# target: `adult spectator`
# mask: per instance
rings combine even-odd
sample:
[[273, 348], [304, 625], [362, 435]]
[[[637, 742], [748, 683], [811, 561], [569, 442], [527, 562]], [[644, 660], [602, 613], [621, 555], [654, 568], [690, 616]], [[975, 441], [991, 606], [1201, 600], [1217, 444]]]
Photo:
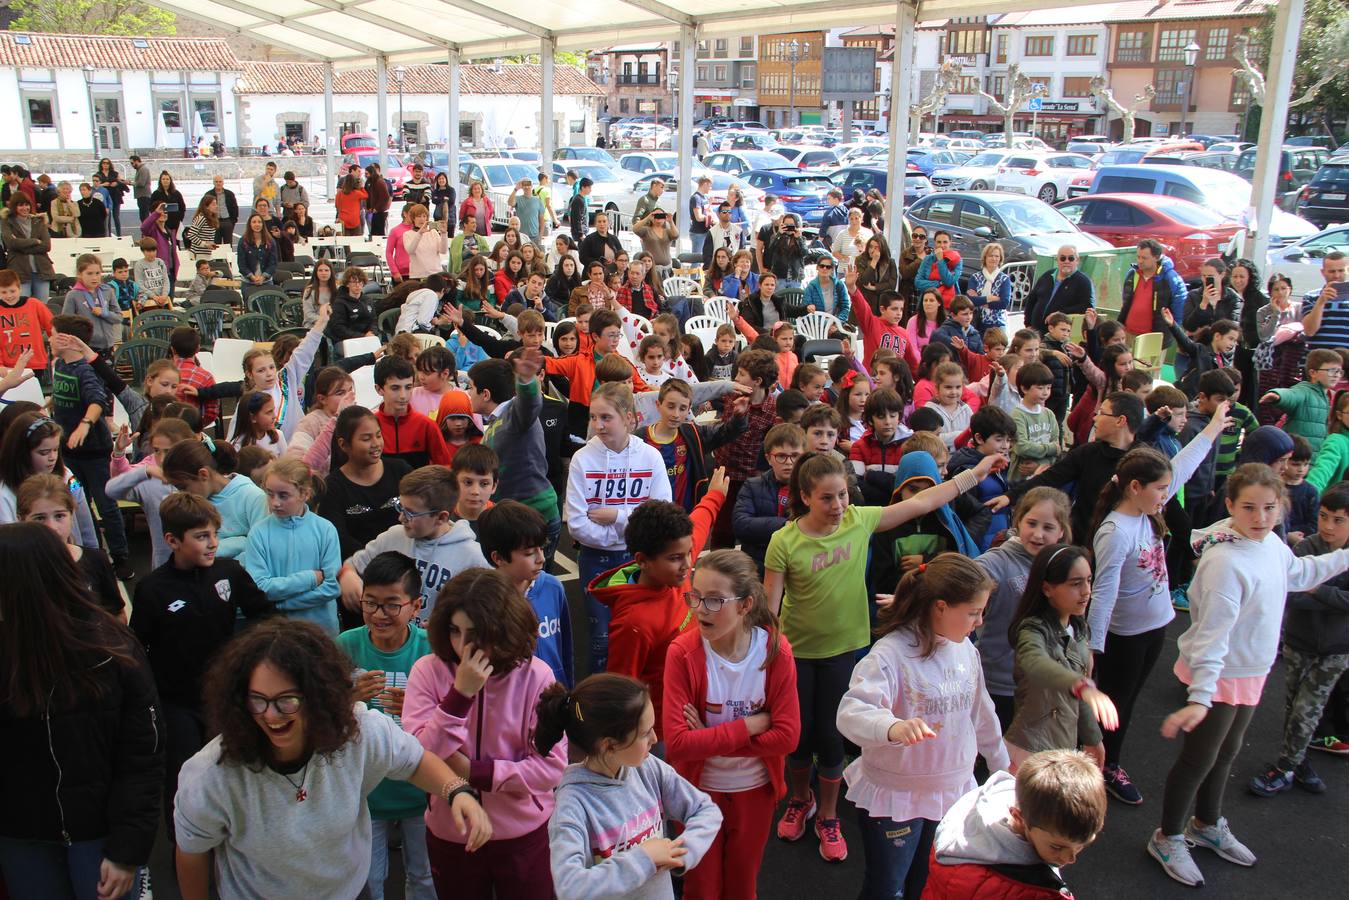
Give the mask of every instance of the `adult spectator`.
[[81, 233], [78, 206], [72, 195], [72, 187], [69, 182], [63, 181], [57, 186], [57, 197], [52, 201], [48, 214], [52, 236], [62, 238], [79, 237]]
[[863, 225], [863, 210], [859, 207], [853, 207], [848, 210], [848, 222], [846, 228], [838, 233], [832, 243], [833, 254], [844, 269], [864, 252], [867, 242], [874, 233]]
[[542, 201], [534, 194], [532, 178], [523, 178], [513, 189], [508, 198], [508, 205], [514, 212], [520, 223], [520, 232], [529, 238], [536, 245], [540, 244], [541, 237], [547, 231], [547, 215]]
[[920, 294], [929, 289], [938, 291], [943, 300], [944, 306], [948, 307], [955, 296], [957, 286], [963, 270], [963, 261], [959, 253], [951, 248], [951, 238], [949, 233], [940, 229], [934, 234], [932, 250], [923, 258], [915, 275], [915, 289]]
[[419, 163], [414, 163], [411, 168], [411, 178], [404, 183], [404, 192], [403, 199], [405, 203], [416, 203], [426, 206], [430, 209], [433, 186], [425, 177], [423, 164]]
[[822, 217], [820, 225], [820, 233], [826, 244], [832, 246], [834, 238], [838, 232], [848, 225], [848, 209], [843, 203], [844, 195], [841, 189], [833, 188], [827, 194], [826, 198], [828, 205]]
[[609, 219], [607, 213], [602, 211], [595, 214], [595, 231], [585, 236], [578, 247], [583, 265], [588, 268], [591, 262], [598, 261], [607, 266], [613, 264], [619, 253], [624, 252], [618, 237], [609, 230]]
[[704, 250], [710, 229], [709, 222], [710, 215], [707, 208], [707, 193], [711, 188], [711, 178], [704, 176], [697, 180], [695, 192], [690, 196], [688, 204], [689, 217], [688, 231], [691, 241], [691, 249], [693, 253], [706, 257]]
[[468, 195], [460, 205], [458, 218], [461, 222], [468, 215], [474, 216], [477, 221], [477, 231], [480, 235], [487, 236], [491, 234], [491, 225], [494, 212], [493, 205], [489, 197], [487, 197], [482, 183], [475, 181], [469, 185]]
[[1341, 251], [1331, 251], [1322, 258], [1322, 273], [1325, 284], [1319, 292], [1310, 292], [1303, 297], [1303, 308], [1312, 307], [1302, 318], [1305, 341], [1308, 349], [1339, 349], [1349, 346], [1349, 294], [1342, 290], [1345, 282], [1349, 279], [1349, 265], [1346, 261], [1346, 254]]
[[[911, 233], [911, 242], [901, 250], [898, 265], [900, 280], [900, 291], [911, 307], [917, 295], [916, 278], [920, 265], [929, 252], [928, 240], [926, 230], [921, 226], [913, 226]], [[906, 320], [910, 313], [906, 310]]]
[[1094, 283], [1078, 269], [1078, 253], [1073, 245], [1064, 245], [1057, 250], [1057, 267], [1043, 274], [1036, 282], [1027, 301], [1027, 308], [1032, 311], [1026, 316], [1025, 325], [1043, 334], [1045, 330], [1045, 319], [1053, 313], [1080, 314], [1094, 306]]
[[218, 207], [215, 194], [209, 192], [202, 197], [194, 216], [184, 235], [185, 244], [192, 253], [195, 259], [209, 259], [216, 246], [215, 237], [219, 230]]
[[268, 161], [265, 165], [264, 172], [253, 179], [253, 205], [259, 198], [264, 198], [272, 202], [277, 199], [279, 188], [275, 178], [277, 167], [276, 162]]
[[32, 296], [44, 301], [49, 298], [50, 283], [56, 277], [50, 256], [51, 238], [46, 219], [36, 210], [32, 200], [27, 194], [15, 190], [0, 217], [0, 237], [7, 255], [7, 267], [18, 276], [20, 283], [20, 297]]
[[441, 172], [436, 174], [432, 184], [431, 201], [434, 222], [443, 222], [447, 235], [452, 238], [455, 234], [455, 223], [457, 219], [457, 194], [455, 188], [451, 185], [447, 173]]
[[254, 213], [263, 217], [265, 223], [268, 229], [276, 228], [279, 229], [281, 225], [281, 219], [273, 214], [272, 207], [269, 201], [264, 198], [259, 198], [254, 205]]
[[293, 171], [285, 171], [284, 176], [284, 183], [279, 189], [277, 199], [281, 208], [280, 213], [282, 218], [288, 217], [296, 204], [303, 203], [308, 207], [309, 199], [306, 188], [298, 182], [296, 175]]
[[344, 235], [358, 236], [363, 234], [362, 210], [369, 194], [363, 189], [357, 170], [353, 166], [343, 178], [334, 198], [336, 213]]
[[477, 233], [478, 221], [475, 215], [470, 214], [462, 217], [460, 234], [455, 235], [449, 246], [449, 271], [457, 275], [470, 258], [480, 254], [484, 255], [490, 252], [489, 242], [485, 238]]
[[177, 189], [171, 174], [166, 170], [162, 170], [159, 176], [157, 188], [151, 196], [151, 209], [161, 202], [166, 204], [165, 213], [166, 218], [165, 228], [175, 239], [186, 216], [185, 202], [183, 196]]
[[589, 196], [593, 188], [593, 181], [588, 178], [582, 178], [577, 183], [577, 189], [569, 202], [568, 213], [569, 224], [572, 238], [579, 246], [585, 238], [588, 221]]
[[38, 211], [45, 215], [49, 215], [51, 205], [57, 196], [57, 190], [49, 175], [43, 173], [38, 176], [37, 181], [36, 203]]
[[765, 194], [762, 203], [762, 211], [767, 220], [756, 232], [754, 242], [754, 257], [755, 271], [760, 273], [768, 271], [768, 263], [766, 255], [767, 246], [778, 229], [778, 224], [783, 212], [783, 208], [775, 194]]
[[666, 184], [663, 178], [657, 177], [652, 179], [649, 190], [637, 202], [634, 212], [634, 219], [639, 221], [644, 219], [660, 205], [660, 201], [665, 189]]
[[213, 177], [213, 186], [207, 195], [215, 198], [218, 224], [214, 242], [219, 245], [232, 246], [235, 226], [239, 216], [239, 210], [235, 194], [224, 186], [223, 176], [217, 175]]
[[90, 184], [86, 182], [80, 185], [80, 198], [77, 203], [81, 236], [89, 238], [98, 238], [107, 236], [107, 209], [100, 196], [95, 192]]
[[447, 239], [443, 232], [432, 226], [429, 211], [423, 204], [413, 203], [405, 207], [410, 226], [403, 232], [401, 240], [406, 254], [406, 277], [421, 279], [444, 270], [444, 258], [447, 251]]
[[238, 273], [242, 283], [242, 292], [244, 296], [271, 284], [279, 258], [277, 247], [262, 216], [256, 213], [249, 217], [237, 248]]
[[380, 167], [377, 163], [371, 163], [366, 168], [365, 191], [367, 195], [366, 205], [370, 215], [370, 237], [383, 236], [386, 232], [388, 212], [392, 204], [392, 199], [388, 185], [383, 176]]
[[776, 277], [778, 289], [801, 289], [803, 285], [807, 247], [801, 232], [799, 217], [792, 213], [786, 213], [780, 219], [778, 233], [774, 235], [765, 250], [765, 256], [769, 262], [770, 269]]
[[289, 216], [283, 223], [284, 228], [288, 231], [294, 230], [296, 236], [295, 243], [306, 244], [313, 238], [315, 229], [313, 219], [308, 214], [308, 206], [304, 203], [297, 203], [293, 207]]
[[727, 201], [723, 201], [717, 208], [717, 221], [709, 230], [704, 245], [703, 253], [704, 265], [710, 266], [714, 250], [725, 249], [729, 257], [739, 250], [744, 248], [747, 238], [742, 226], [732, 220], [732, 205]]
[[[389, 232], [385, 249], [387, 266], [392, 282], [396, 284], [409, 277], [409, 257], [403, 238], [405, 234], [413, 228], [412, 217], [414, 205], [408, 204], [402, 208], [400, 223]], [[420, 207], [424, 212], [426, 207]]]
[[138, 155], [133, 155], [128, 158], [135, 172], [133, 180], [132, 192], [138, 208], [138, 218], [143, 221], [150, 211], [150, 197], [153, 192], [152, 177], [150, 170]]
[[642, 242], [643, 250], [651, 255], [654, 269], [654, 281], [661, 285], [672, 273], [672, 249], [676, 246], [679, 235], [677, 227], [670, 219], [668, 213], [660, 207], [652, 207], [646, 215], [638, 219], [634, 225], [633, 231]]
[[856, 272], [848, 272], [849, 284], [835, 274], [836, 261], [829, 257], [823, 257], [816, 262], [817, 278], [807, 284], [803, 298], [807, 313], [819, 311], [833, 315], [844, 323], [848, 322], [851, 309], [851, 287], [855, 284]]
[[1182, 326], [1186, 332], [1193, 333], [1220, 320], [1236, 321], [1242, 299], [1240, 295], [1227, 284], [1228, 265], [1220, 258], [1214, 258], [1205, 262], [1201, 268], [1201, 286], [1189, 292], [1185, 305]]
[[111, 233], [121, 238], [120, 213], [124, 196], [129, 188], [114, 167], [111, 160], [105, 157], [100, 160], [97, 170], [91, 178], [91, 183], [95, 190], [102, 190], [105, 194], [105, 202], [108, 208]]
[[873, 234], [866, 242], [864, 250], [856, 259], [858, 288], [867, 302], [870, 309], [879, 315], [880, 297], [896, 291], [898, 284], [898, 271], [893, 260], [887, 243], [883, 235]]
[[1162, 332], [1166, 346], [1173, 341], [1170, 330], [1161, 315], [1162, 309], [1169, 309], [1175, 321], [1181, 321], [1188, 292], [1184, 280], [1176, 270], [1160, 242], [1146, 237], [1137, 246], [1135, 263], [1126, 275], [1123, 283], [1121, 308], [1117, 318], [1130, 334], [1137, 335], [1153, 332]]

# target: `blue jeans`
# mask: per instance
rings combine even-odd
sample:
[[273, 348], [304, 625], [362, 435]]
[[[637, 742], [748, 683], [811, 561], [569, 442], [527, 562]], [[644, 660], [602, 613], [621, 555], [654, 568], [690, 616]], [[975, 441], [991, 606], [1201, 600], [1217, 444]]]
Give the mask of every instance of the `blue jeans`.
[[864, 879], [859, 898], [863, 900], [896, 900], [901, 897], [916, 900], [921, 896], [928, 872], [929, 855], [937, 825], [936, 821], [919, 818], [899, 822], [883, 817], [873, 817], [860, 807], [857, 811], [865, 859]]
[[689, 235], [691, 242], [691, 249], [692, 253], [700, 255], [703, 253], [704, 247], [709, 236], [709, 232], [705, 231], [701, 232], [696, 232], [690, 231]]
[[45, 302], [50, 297], [50, 281], [41, 278], [35, 272], [26, 284], [21, 284], [21, 297], [34, 297]]
[[561, 518], [555, 518], [547, 523], [546, 542], [544, 547], [546, 572], [552, 565], [561, 534]]
[[[0, 873], [13, 900], [96, 900], [103, 853], [103, 839], [74, 842], [68, 847], [59, 843], [24, 840], [0, 837]], [[138, 875], [126, 897], [138, 896], [140, 879]]]
[[[432, 881], [426, 838], [427, 828], [423, 816], [416, 816], [397, 820], [401, 830], [403, 863], [405, 872], [405, 888], [404, 895], [407, 900], [435, 900], [436, 896]], [[372, 819], [372, 845], [371, 866], [367, 881], [368, 890], [372, 900], [383, 900], [385, 881], [388, 875], [389, 861], [388, 835], [394, 820]]]
[[[606, 671], [609, 636], [608, 630], [611, 610], [597, 599], [587, 589], [585, 597], [590, 633], [590, 665], [587, 675]], [[585, 589], [595, 577], [632, 559], [625, 550], [608, 551], [581, 546], [578, 555], [578, 574], [582, 585]]]

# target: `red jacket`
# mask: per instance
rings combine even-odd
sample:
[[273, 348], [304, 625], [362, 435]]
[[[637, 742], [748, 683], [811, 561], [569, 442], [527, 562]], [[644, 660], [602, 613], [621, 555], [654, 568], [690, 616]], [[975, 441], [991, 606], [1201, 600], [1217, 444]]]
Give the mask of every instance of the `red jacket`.
[[860, 291], [854, 290], [851, 308], [861, 330], [863, 337], [867, 370], [875, 374], [874, 357], [877, 350], [882, 348], [891, 349], [907, 363], [911, 372], [917, 373], [920, 361], [919, 356], [907, 330], [902, 323], [890, 325], [874, 313]]
[[31, 350], [34, 355], [27, 366], [36, 373], [48, 368], [48, 357], [44, 336], [51, 332], [53, 316], [49, 308], [38, 298], [29, 297], [21, 299], [15, 306], [0, 304], [0, 364], [10, 369], [16, 364], [19, 356], [26, 350]]
[[928, 875], [922, 895], [922, 900], [1047, 900], [1052, 897], [1061, 900], [1073, 900], [1073, 894], [1047, 864], [1024, 866], [1009, 865], [993, 867], [971, 863], [950, 865], [937, 862], [934, 850], [930, 858]]
[[707, 687], [707, 665], [705, 645], [696, 626], [680, 634], [671, 644], [665, 661], [664, 684], [666, 703], [660, 734], [666, 742], [666, 759], [679, 774], [698, 787], [705, 760], [713, 756], [756, 757], [763, 759], [778, 801], [786, 795], [784, 775], [785, 756], [796, 747], [800, 737], [799, 703], [796, 691], [796, 668], [790, 645], [785, 636], [778, 634], [778, 652], [765, 675], [765, 710], [771, 713], [772, 723], [768, 731], [756, 736], [750, 736], [744, 719], [698, 729], [690, 729], [684, 719], [684, 705], [692, 705], [701, 712], [705, 707]]
[[[575, 354], [565, 357], [544, 356], [545, 373], [565, 376], [569, 380], [570, 390], [570, 401], [579, 405], [588, 407], [596, 382], [595, 370], [598, 358], [594, 350], [594, 338], [587, 332], [578, 332], [578, 349]], [[634, 393], [651, 390], [635, 367], [632, 370], [632, 385]]]
[[411, 411], [397, 419], [384, 412], [381, 404], [374, 413], [380, 424], [384, 443], [384, 456], [402, 459], [415, 469], [428, 464], [450, 466], [453, 457], [436, 425], [428, 416]]
[[[662, 722], [662, 700], [667, 651], [672, 641], [689, 625], [693, 617], [683, 598], [690, 585], [688, 579], [681, 585], [673, 587], [648, 587], [635, 582], [639, 569], [633, 561], [598, 575], [587, 587], [596, 598], [611, 609], [607, 671], [630, 676], [644, 682], [649, 688], [657, 724]], [[696, 560], [707, 541], [711, 529], [726, 498], [721, 491], [709, 491], [690, 514], [693, 526], [691, 558]]]

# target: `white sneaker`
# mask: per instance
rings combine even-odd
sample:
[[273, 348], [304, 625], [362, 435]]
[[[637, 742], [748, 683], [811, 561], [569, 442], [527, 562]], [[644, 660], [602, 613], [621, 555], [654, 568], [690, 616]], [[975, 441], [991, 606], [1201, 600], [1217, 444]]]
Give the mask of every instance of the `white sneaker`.
[[1204, 847], [1213, 851], [1223, 858], [1233, 863], [1244, 866], [1252, 866], [1258, 861], [1252, 851], [1233, 836], [1225, 817], [1220, 817], [1216, 825], [1201, 828], [1192, 817], [1186, 828], [1184, 836], [1196, 846]]
[[1148, 853], [1161, 864], [1168, 876], [1177, 881], [1188, 886], [1200, 886], [1204, 884], [1203, 876], [1191, 856], [1189, 844], [1183, 835], [1163, 836], [1158, 828], [1150, 838], [1147, 847]]

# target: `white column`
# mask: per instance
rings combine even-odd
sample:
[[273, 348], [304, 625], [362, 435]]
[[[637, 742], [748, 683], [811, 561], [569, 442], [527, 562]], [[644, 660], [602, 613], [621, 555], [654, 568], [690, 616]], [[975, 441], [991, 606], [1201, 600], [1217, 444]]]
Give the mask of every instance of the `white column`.
[[1283, 0], [1277, 6], [1276, 17], [1266, 79], [1265, 103], [1262, 110], [1251, 200], [1254, 207], [1250, 222], [1255, 234], [1248, 233], [1245, 245], [1246, 257], [1264, 266], [1269, 245], [1269, 232], [1277, 198], [1280, 163], [1297, 53], [1306, 0]]
[[693, 175], [693, 140], [694, 100], [697, 30], [695, 26], [684, 25], [680, 29], [680, 58], [677, 102], [678, 178], [677, 193], [680, 203], [676, 218], [681, 233], [680, 246], [692, 246], [689, 241], [688, 202], [695, 188], [691, 183]]
[[540, 152], [540, 168], [551, 175], [551, 164], [554, 147], [553, 108], [554, 94], [554, 55], [556, 44], [555, 39], [544, 37], [540, 41], [541, 83], [540, 132], [539, 148]]
[[[450, 186], [458, 185], [460, 99], [460, 66], [461, 56], [459, 51], [451, 49], [448, 53], [449, 78], [448, 107], [447, 147], [448, 161], [447, 170]], [[451, 217], [457, 216], [457, 209], [452, 209], [448, 211]]]
[[916, 24], [916, 9], [908, 0], [898, 0], [896, 12], [896, 47], [892, 58], [891, 97], [889, 119], [890, 155], [888, 181], [886, 221], [891, 246], [901, 249], [896, 242], [902, 233], [901, 221], [904, 197], [904, 179], [907, 166], [908, 130], [910, 111], [912, 66], [914, 54], [914, 36]]
[[854, 101], [850, 100], [841, 101], [842, 126], [841, 143], [852, 142], [853, 136]]
[[388, 85], [387, 57], [381, 55], [376, 58], [377, 87], [376, 108], [376, 122], [373, 131], [377, 141], [379, 153], [379, 162], [381, 174], [385, 173], [388, 167], [387, 160], [386, 138], [388, 126], [387, 96]]
[[334, 72], [332, 62], [326, 62], [324, 68], [324, 95], [325, 149], [327, 168], [327, 176], [326, 181], [329, 198], [335, 197], [338, 166], [337, 150], [339, 138], [335, 131], [333, 105], [333, 84]]

